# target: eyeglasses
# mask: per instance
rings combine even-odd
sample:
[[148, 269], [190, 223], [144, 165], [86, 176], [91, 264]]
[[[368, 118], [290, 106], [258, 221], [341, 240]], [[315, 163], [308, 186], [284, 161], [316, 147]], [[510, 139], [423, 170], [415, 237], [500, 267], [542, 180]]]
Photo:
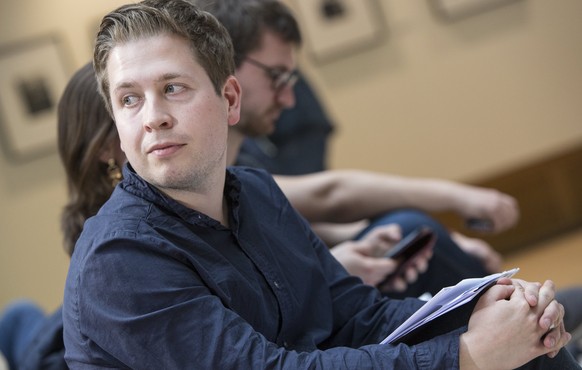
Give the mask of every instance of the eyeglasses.
[[274, 91], [278, 93], [287, 87], [293, 87], [297, 81], [298, 77], [298, 70], [292, 70], [290, 71], [282, 67], [270, 67], [254, 59], [247, 57], [243, 59], [266, 72], [268, 76], [271, 80], [271, 86]]

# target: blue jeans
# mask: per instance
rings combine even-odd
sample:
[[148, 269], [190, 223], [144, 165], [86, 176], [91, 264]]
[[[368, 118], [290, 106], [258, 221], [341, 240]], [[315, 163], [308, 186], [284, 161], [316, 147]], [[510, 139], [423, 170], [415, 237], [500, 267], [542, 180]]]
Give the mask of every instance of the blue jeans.
[[5, 309], [0, 318], [0, 350], [4, 355], [11, 369], [18, 369], [18, 360], [23, 356], [24, 352], [28, 345], [35, 337], [46, 316], [44, 312], [35, 304], [29, 301], [22, 300], [12, 303]]
[[485, 276], [489, 273], [478, 259], [466, 253], [452, 240], [448, 231], [443, 225], [424, 212], [413, 209], [400, 209], [382, 215], [372, 219], [370, 225], [361, 232], [355, 239], [359, 239], [368, 232], [375, 227], [394, 223], [400, 225], [402, 231], [402, 235], [406, 235], [418, 227], [423, 226], [431, 227], [437, 235], [433, 256], [429, 263], [428, 270], [419, 276], [416, 282], [409, 285], [406, 291], [398, 293], [392, 292], [387, 295], [393, 298], [417, 297], [428, 291], [432, 296], [444, 287], [457, 284], [461, 279]]

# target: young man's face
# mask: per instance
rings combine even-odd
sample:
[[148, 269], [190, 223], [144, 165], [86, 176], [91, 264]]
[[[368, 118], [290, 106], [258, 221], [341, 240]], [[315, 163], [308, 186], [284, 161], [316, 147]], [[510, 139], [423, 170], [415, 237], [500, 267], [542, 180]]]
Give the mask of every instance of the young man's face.
[[283, 109], [294, 107], [295, 99], [292, 86], [287, 86], [278, 91], [273, 88], [273, 82], [268, 73], [256, 64], [256, 62], [270, 68], [276, 68], [286, 72], [293, 71], [296, 67], [295, 46], [282, 40], [272, 32], [265, 32], [262, 38], [261, 47], [247, 55], [250, 60], [243, 60], [236, 72], [236, 76], [242, 87], [243, 93], [240, 122], [235, 129], [239, 130], [248, 136], [256, 136], [267, 135], [273, 132], [275, 128], [275, 124]]
[[122, 147], [129, 161], [139, 175], [152, 184], [167, 191], [178, 190], [197, 190], [208, 185], [208, 179], [211, 175], [224, 174], [227, 133], [229, 125], [234, 125], [239, 119], [240, 86], [234, 77], [229, 78], [218, 97], [206, 72], [195, 59], [187, 41], [176, 36], [160, 35], [117, 46], [112, 50], [108, 60], [107, 73], [109, 79], [112, 108]]

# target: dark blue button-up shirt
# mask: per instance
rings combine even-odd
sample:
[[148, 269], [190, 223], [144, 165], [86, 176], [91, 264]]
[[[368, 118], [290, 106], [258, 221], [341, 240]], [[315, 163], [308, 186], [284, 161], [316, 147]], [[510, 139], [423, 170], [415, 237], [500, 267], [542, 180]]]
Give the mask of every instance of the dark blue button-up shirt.
[[72, 258], [66, 284], [63, 314], [67, 363], [73, 368], [111, 367], [141, 369], [314, 369], [318, 368], [337, 369], [417, 369], [458, 369], [458, 332], [447, 334], [415, 346], [377, 344], [422, 304], [414, 299], [400, 301], [381, 297], [377, 290], [349, 275], [312, 231], [305, 220], [297, 214], [267, 172], [245, 168], [228, 168], [224, 193], [229, 205], [230, 228], [165, 196], [143, 180], [130, 167], [124, 169], [124, 180], [96, 216], [87, 221]]

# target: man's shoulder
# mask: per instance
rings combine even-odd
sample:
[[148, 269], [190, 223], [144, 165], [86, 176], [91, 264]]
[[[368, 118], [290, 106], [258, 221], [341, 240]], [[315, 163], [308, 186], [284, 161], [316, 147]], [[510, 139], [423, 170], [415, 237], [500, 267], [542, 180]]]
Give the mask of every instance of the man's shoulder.
[[234, 188], [239, 187], [238, 196], [238, 201], [244, 205], [243, 209], [247, 210], [251, 209], [259, 214], [263, 217], [271, 212], [277, 213], [288, 206], [288, 201], [285, 195], [271, 174], [265, 170], [241, 166], [229, 167], [230, 174], [235, 176], [235, 185], [230, 185]]
[[229, 174], [239, 181], [243, 186], [256, 186], [260, 187], [269, 186], [275, 183], [272, 175], [266, 170], [260, 168], [256, 168], [245, 166], [232, 166], [228, 168]]
[[241, 165], [243, 166], [230, 166], [226, 168], [230, 173], [234, 174], [239, 177], [258, 177], [258, 178], [262, 177], [266, 177], [268, 178], [273, 176], [266, 170], [261, 168], [257, 168]]
[[151, 211], [151, 203], [123, 190], [118, 187], [107, 201], [103, 205], [100, 209], [97, 214], [87, 219], [85, 223], [81, 234], [76, 244], [75, 250], [80, 248], [85, 249], [107, 241], [111, 239], [127, 237], [135, 237], [144, 233], [145, 220]]

